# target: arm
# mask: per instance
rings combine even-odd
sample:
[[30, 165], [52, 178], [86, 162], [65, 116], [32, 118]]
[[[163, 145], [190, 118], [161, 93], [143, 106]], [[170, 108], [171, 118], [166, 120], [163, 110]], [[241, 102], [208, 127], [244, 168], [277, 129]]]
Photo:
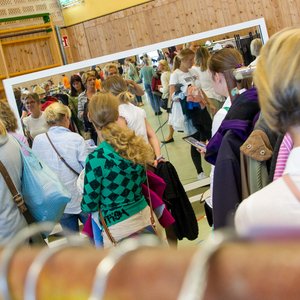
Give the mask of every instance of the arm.
[[148, 139], [151, 146], [152, 147], [156, 157], [157, 158], [161, 156], [160, 144], [158, 139], [154, 131], [148, 121], [145, 119], [146, 130]]
[[120, 116], [119, 116], [117, 120], [117, 124], [122, 128], [128, 128], [127, 125], [127, 123], [124, 117]]
[[131, 85], [134, 91], [134, 94], [137, 96], [142, 96], [144, 95], [144, 91], [139, 84], [138, 85], [135, 81], [131, 80], [126, 80], [127, 84], [127, 85]]
[[169, 94], [171, 98], [171, 100], [172, 102], [172, 98], [175, 91], [175, 85], [170, 85], [169, 88]]

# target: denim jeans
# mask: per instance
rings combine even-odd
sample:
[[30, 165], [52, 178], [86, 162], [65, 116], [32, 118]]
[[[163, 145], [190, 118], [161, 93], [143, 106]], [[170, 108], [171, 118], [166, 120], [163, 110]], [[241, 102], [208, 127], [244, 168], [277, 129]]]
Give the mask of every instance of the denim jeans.
[[83, 225], [86, 221], [88, 217], [88, 214], [83, 212], [82, 212], [78, 214], [68, 214], [64, 213], [60, 220], [60, 223], [63, 229], [70, 230], [70, 231], [79, 232], [79, 219]]
[[160, 107], [159, 103], [155, 98], [152, 92], [152, 89], [150, 84], [144, 84], [145, 91], [150, 101], [150, 104], [154, 112], [156, 113], [160, 112]]

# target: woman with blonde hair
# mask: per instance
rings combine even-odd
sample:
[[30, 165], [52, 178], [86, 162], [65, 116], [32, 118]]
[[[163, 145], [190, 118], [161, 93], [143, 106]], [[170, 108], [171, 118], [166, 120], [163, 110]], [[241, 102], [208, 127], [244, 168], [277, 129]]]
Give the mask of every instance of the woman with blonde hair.
[[224, 98], [216, 93], [214, 90], [213, 85], [211, 74], [208, 68], [208, 61], [210, 57], [210, 53], [206, 47], [201, 46], [196, 50], [195, 55], [195, 64], [192, 68], [196, 70], [198, 72], [201, 85], [202, 89], [205, 93], [209, 100], [213, 105], [215, 109], [214, 111], [210, 111], [211, 116], [212, 116], [222, 107], [224, 102]]
[[108, 92], [110, 92], [114, 95], [117, 96], [120, 102], [119, 109], [119, 115], [118, 122], [122, 127], [126, 126], [135, 132], [136, 135], [143, 137], [146, 142], [149, 142], [155, 154], [157, 160], [161, 159], [161, 153], [159, 141], [154, 131], [151, 126], [147, 120], [146, 114], [144, 110], [132, 104], [134, 100], [134, 95], [128, 91], [128, 86], [125, 80], [118, 76], [112, 76], [103, 81], [103, 89]]
[[[152, 149], [145, 141], [142, 137], [138, 136], [129, 128], [121, 128], [117, 122], [119, 115], [118, 111], [119, 103], [119, 99], [110, 93], [98, 93], [90, 100], [89, 107], [89, 117], [96, 129], [100, 143], [93, 153], [89, 154], [86, 161], [83, 198], [81, 207], [83, 211], [97, 216], [98, 222], [99, 210], [100, 210], [111, 235], [117, 242], [139, 232], [153, 232], [150, 220], [150, 209], [147, 204], [146, 200], [142, 193], [142, 184], [146, 179], [146, 171], [145, 167], [147, 163], [153, 164], [154, 156]], [[108, 247], [112, 244], [106, 232], [103, 233], [104, 247]]]
[[84, 139], [78, 134], [70, 131], [69, 128], [71, 113], [69, 107], [57, 102], [52, 104], [46, 108], [45, 115], [47, 123], [50, 127], [48, 133], [41, 134], [36, 137], [33, 143], [33, 151], [57, 174], [61, 181], [69, 191], [72, 196], [71, 200], [67, 205], [60, 221], [60, 223], [64, 229], [66, 229], [77, 232], [79, 231], [79, 220], [84, 224], [87, 218], [87, 214], [83, 213], [80, 206], [82, 197], [76, 186], [78, 176], [84, 167], [88, 151]]
[[18, 125], [16, 117], [12, 110], [7, 102], [1, 101], [0, 102], [0, 118], [5, 126], [7, 133], [11, 135], [21, 142], [22, 143], [28, 146], [28, 142], [26, 138], [23, 134], [17, 133]]
[[41, 101], [37, 93], [29, 93], [25, 98], [25, 104], [26, 110], [31, 114], [28, 116], [23, 118], [22, 120], [26, 137], [32, 142], [36, 135], [40, 134], [41, 133], [47, 132], [48, 128], [47, 122], [46, 122], [44, 113], [41, 109]]
[[[169, 88], [169, 92], [173, 102], [180, 102], [184, 118], [184, 130], [186, 135], [191, 136], [200, 141], [205, 142], [211, 138], [211, 118], [207, 110], [207, 108], [198, 102], [187, 102], [188, 100], [189, 89], [192, 88], [196, 91], [199, 97], [199, 100], [204, 100], [201, 96], [201, 85], [199, 75], [193, 68], [195, 54], [191, 49], [185, 48], [174, 58], [174, 66], [178, 64], [179, 67], [171, 73]], [[191, 155], [197, 174], [197, 179], [201, 180], [207, 177], [204, 172], [202, 167], [201, 156], [195, 147], [191, 145]]]
[[[0, 172], [0, 175], [0, 245], [4, 246], [20, 231], [27, 226], [25, 219], [21, 213], [13, 199], [13, 197], [3, 177]], [[22, 163], [20, 152], [21, 150], [19, 144], [14, 140], [15, 139], [7, 134], [2, 118], [0, 120], [0, 160], [8, 172], [18, 191], [22, 190], [21, 189]]]
[[158, 63], [158, 69], [161, 73], [161, 79], [160, 77], [161, 83], [162, 84], [158, 87], [160, 92], [162, 93], [161, 97], [161, 101], [164, 103], [165, 101], [166, 105], [165, 108], [170, 108], [171, 104], [169, 100], [169, 90], [170, 72], [170, 68], [168, 62], [165, 60], [160, 60]]
[[235, 226], [238, 233], [243, 234], [264, 229], [270, 230], [281, 230], [289, 228], [299, 228], [300, 224], [300, 200], [299, 196], [300, 182], [300, 110], [300, 91], [299, 87], [300, 75], [300, 54], [299, 50], [300, 46], [300, 26], [285, 29], [273, 35], [270, 39], [263, 47], [261, 51], [254, 75], [254, 82], [257, 87], [262, 113], [267, 123], [273, 131], [283, 133], [288, 133], [291, 137], [294, 144], [288, 158], [283, 176], [274, 181], [259, 191], [253, 194], [242, 202], [237, 209], [235, 217]]

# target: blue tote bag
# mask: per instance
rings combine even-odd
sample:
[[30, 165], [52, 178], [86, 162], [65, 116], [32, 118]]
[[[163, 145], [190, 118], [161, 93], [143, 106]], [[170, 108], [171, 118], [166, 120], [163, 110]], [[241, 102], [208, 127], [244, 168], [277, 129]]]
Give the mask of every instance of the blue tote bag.
[[25, 145], [20, 143], [21, 147], [21, 154], [23, 165], [22, 182], [22, 186], [21, 188], [23, 197], [27, 207], [32, 215], [36, 222], [43, 222], [47, 221], [57, 223], [60, 219], [68, 202], [71, 200], [71, 195], [61, 182], [57, 175], [43, 162], [39, 159], [37, 157], [30, 148]]

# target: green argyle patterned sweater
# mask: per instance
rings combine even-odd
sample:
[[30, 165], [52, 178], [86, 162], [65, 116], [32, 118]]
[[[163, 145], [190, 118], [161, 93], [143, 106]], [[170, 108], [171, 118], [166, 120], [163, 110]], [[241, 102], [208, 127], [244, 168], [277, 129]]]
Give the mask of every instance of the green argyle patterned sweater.
[[88, 156], [86, 161], [83, 199], [81, 205], [82, 211], [89, 213], [97, 211], [100, 206], [103, 215], [108, 226], [118, 223], [132, 216], [145, 208], [147, 203], [142, 193], [142, 184], [146, 179], [146, 174], [143, 166], [135, 164], [129, 160], [125, 159], [118, 154], [111, 145], [104, 141]]

